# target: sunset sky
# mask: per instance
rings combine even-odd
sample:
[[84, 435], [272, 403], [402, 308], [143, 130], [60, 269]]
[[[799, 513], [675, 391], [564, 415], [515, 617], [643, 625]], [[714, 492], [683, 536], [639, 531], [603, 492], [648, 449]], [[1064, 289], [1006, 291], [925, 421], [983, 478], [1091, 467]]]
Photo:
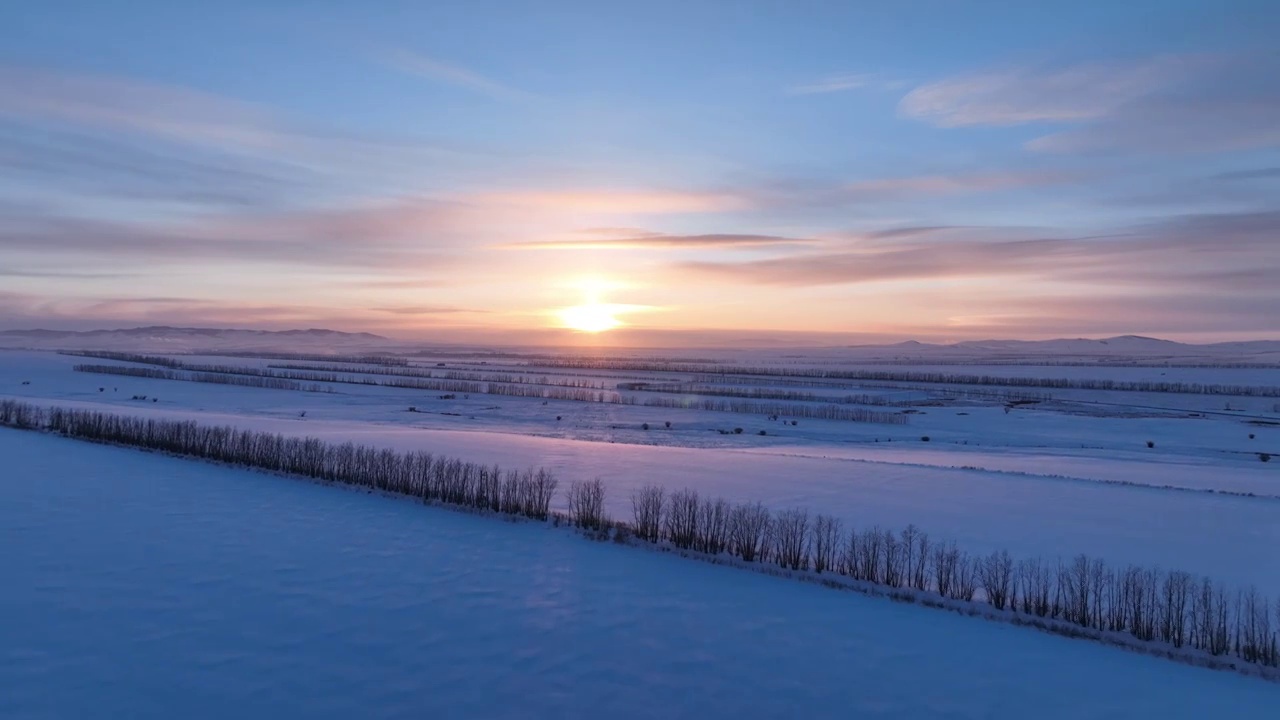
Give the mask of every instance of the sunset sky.
[[613, 342], [643, 344], [797, 338], [828, 342], [1099, 336], [1134, 333], [1197, 341], [1280, 337], [1280, 3], [1270, 0], [1090, 2], [618, 2], [11, 2], [0, 11], [0, 329], [121, 327], [143, 324], [360, 330], [413, 339], [552, 342], [592, 329]]

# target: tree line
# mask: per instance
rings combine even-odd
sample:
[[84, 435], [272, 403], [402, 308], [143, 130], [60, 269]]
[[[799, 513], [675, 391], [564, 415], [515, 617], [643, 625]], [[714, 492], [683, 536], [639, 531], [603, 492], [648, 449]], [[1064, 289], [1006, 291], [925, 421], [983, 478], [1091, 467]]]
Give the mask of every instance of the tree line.
[[406, 366], [410, 363], [407, 358], [380, 354], [350, 355], [291, 352], [253, 352], [249, 351], [227, 352], [210, 351], [201, 353], [193, 353], [213, 356], [292, 361], [306, 361], [347, 363], [396, 367], [401, 366]]
[[558, 480], [545, 469], [504, 470], [498, 466], [481, 464], [424, 452], [403, 453], [350, 443], [333, 444], [314, 438], [299, 438], [226, 426], [209, 426], [190, 421], [134, 417], [89, 410], [40, 407], [14, 401], [0, 401], [0, 425], [29, 429], [42, 429], [76, 438], [120, 444], [384, 491], [462, 506], [547, 520]]
[[151, 365], [175, 369], [181, 368], [182, 362], [168, 357], [123, 352], [99, 350], [85, 350], [83, 351], [59, 351], [59, 355], [102, 359]]
[[72, 369], [77, 372], [115, 375], [151, 379], [172, 380], [260, 388], [312, 392], [333, 392], [331, 388], [317, 384], [306, 384], [290, 379], [219, 374], [214, 372], [186, 372], [157, 368], [143, 368], [124, 366], [77, 364]]
[[[532, 385], [409, 377], [356, 376], [332, 372], [284, 370], [243, 366], [180, 363], [189, 376], [175, 370], [97, 365], [76, 365], [75, 371], [114, 374], [157, 379], [184, 380], [281, 389], [333, 392], [319, 383], [352, 384], [459, 393], [482, 394], [550, 400], [631, 405], [639, 404], [635, 398], [611, 391], [571, 387]], [[747, 400], [722, 400], [694, 397], [648, 398], [643, 406], [728, 412], [901, 425], [907, 424], [907, 418], [901, 414], [819, 404], [809, 405]]]
[[708, 554], [728, 553], [747, 563], [772, 563], [787, 570], [835, 574], [890, 589], [907, 589], [955, 601], [985, 604], [998, 611], [1061, 622], [1099, 633], [1121, 633], [1143, 642], [1159, 642], [1177, 649], [1188, 648], [1214, 656], [1235, 656], [1247, 662], [1270, 667], [1280, 667], [1280, 597], [1273, 603], [1254, 587], [1237, 589], [1182, 571], [1130, 565], [1112, 568], [1103, 559], [1079, 555], [1070, 560], [1016, 559], [1003, 549], [986, 555], [965, 553], [952, 542], [931, 540], [929, 534], [912, 525], [898, 531], [877, 527], [845, 529], [841, 519], [794, 508], [773, 512], [759, 502], [731, 504], [723, 498], [702, 497], [693, 489], [670, 492], [651, 484], [633, 493], [631, 529], [639, 539]]
[[567, 515], [550, 511], [559, 483], [546, 469], [511, 470], [422, 452], [401, 453], [391, 450], [176, 420], [131, 417], [90, 410], [41, 407], [12, 400], [0, 400], [0, 426], [49, 431], [76, 438], [127, 445], [401, 494], [422, 500], [559, 522], [562, 518], [598, 537], [640, 541], [794, 571], [836, 576], [939, 607], [987, 609], [997, 617], [1054, 629], [1080, 628], [1075, 634], [1102, 640], [1127, 637], [1140, 643], [1158, 643], [1177, 658], [1231, 657], [1264, 668], [1280, 667], [1280, 599], [1272, 601], [1254, 587], [1234, 588], [1187, 572], [1134, 565], [1110, 566], [1103, 559], [1080, 555], [1068, 560], [1016, 559], [1005, 550], [973, 555], [912, 525], [900, 530], [846, 527], [839, 518], [796, 507], [774, 511], [758, 502], [733, 503], [686, 488], [672, 492], [650, 484], [631, 494], [631, 521], [613, 521], [605, 510], [606, 489], [601, 480], [571, 482], [566, 494]]
[[577, 378], [553, 380], [544, 375], [536, 376], [497, 371], [486, 371], [432, 370], [428, 369], [383, 367], [373, 368], [348, 368], [330, 365], [272, 364], [267, 368], [287, 370], [365, 374], [431, 379], [435, 378], [470, 381], [483, 381], [510, 384], [533, 384], [603, 390], [607, 388], [605, 382]]
[[840, 396], [832, 396], [820, 395], [807, 391], [755, 387], [745, 388], [727, 387], [695, 383], [661, 383], [627, 382], [616, 385], [619, 390], [675, 394], [730, 397], [764, 400], [776, 400], [883, 406], [895, 405], [895, 402], [883, 396], [866, 394], [852, 394]]
[[646, 406], [654, 407], [768, 415], [899, 425], [907, 424], [907, 416], [896, 413], [824, 404], [793, 404], [777, 402], [730, 399], [720, 399], [688, 396], [676, 398], [648, 398], [642, 404]]
[[709, 366], [678, 363], [659, 363], [639, 361], [607, 361], [585, 358], [565, 358], [545, 361], [548, 366], [581, 369], [613, 369], [631, 371], [686, 373], [709, 375], [776, 377], [802, 377], [826, 379], [980, 385], [1065, 389], [1268, 397], [1280, 397], [1280, 387], [1160, 381], [1127, 381], [1104, 379], [1018, 377], [881, 370], [837, 370], [817, 368], [798, 368], [733, 366], [729, 365]]

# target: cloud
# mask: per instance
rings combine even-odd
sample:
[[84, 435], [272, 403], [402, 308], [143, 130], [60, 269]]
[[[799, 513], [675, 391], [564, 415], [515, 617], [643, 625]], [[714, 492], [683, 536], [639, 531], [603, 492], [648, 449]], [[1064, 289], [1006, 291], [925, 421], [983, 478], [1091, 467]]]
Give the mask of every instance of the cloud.
[[466, 68], [403, 49], [396, 49], [382, 55], [382, 60], [390, 66], [403, 72], [479, 93], [500, 100], [519, 100], [534, 97], [529, 93], [512, 88]]
[[0, 121], [0, 169], [29, 183], [50, 185], [62, 190], [92, 195], [134, 199], [163, 200], [223, 206], [261, 206], [283, 201], [290, 196], [316, 187], [317, 175], [295, 165], [263, 159], [252, 160], [227, 154], [176, 147], [168, 143], [59, 130], [53, 127], [34, 129]]
[[1070, 122], [1094, 119], [1107, 115], [1136, 96], [1150, 92], [1171, 82], [1187, 64], [1187, 60], [1168, 56], [1131, 64], [1087, 64], [1055, 69], [1023, 69], [979, 74], [945, 80], [921, 86], [911, 91], [900, 101], [899, 112], [905, 116], [927, 121], [942, 127], [957, 127], [986, 125], [1005, 126], [1039, 122]]
[[0, 268], [0, 277], [47, 279], [91, 280], [102, 279], [119, 279], [140, 276], [134, 273], [96, 272], [85, 272], [54, 270], [28, 270]]
[[262, 106], [188, 88], [106, 75], [69, 73], [25, 66], [0, 65], [0, 168], [22, 175], [24, 184], [42, 185], [64, 194], [221, 205], [291, 205], [322, 192], [348, 191], [354, 182], [370, 193], [420, 182], [423, 163], [474, 161], [476, 153], [431, 145], [412, 138], [369, 136], [312, 126]]
[[510, 249], [541, 250], [602, 250], [625, 249], [671, 249], [750, 248], [815, 244], [817, 240], [767, 235], [733, 234], [671, 235], [656, 233], [646, 233], [634, 236], [577, 240], [565, 240], [517, 243], [505, 246]]
[[1179, 335], [1196, 334], [1202, 335], [1255, 333], [1274, 338], [1275, 326], [1273, 309], [1280, 298], [1276, 293], [1256, 296], [1191, 293], [1165, 290], [1135, 296], [1130, 294], [1096, 293], [1088, 296], [1056, 295], [1027, 298], [1019, 301], [1015, 312], [1009, 313], [1009, 307], [980, 302], [973, 309], [974, 314], [954, 318], [955, 324], [971, 337], [985, 336], [1030, 338], [1035, 337], [1135, 334]]
[[852, 284], [893, 280], [928, 280], [1022, 276], [1079, 283], [1083, 286], [1102, 283], [1245, 292], [1266, 290], [1275, 285], [1272, 270], [1280, 271], [1280, 262], [1273, 248], [1280, 233], [1280, 211], [1186, 215], [1118, 230], [1115, 234], [1103, 236], [992, 240], [985, 236], [1010, 233], [1010, 228], [968, 228], [940, 238], [867, 234], [846, 250], [796, 254], [782, 257], [733, 262], [689, 262], [676, 265], [680, 271], [751, 285], [802, 287]]
[[730, 192], [658, 190], [525, 190], [481, 192], [457, 198], [473, 204], [519, 207], [545, 211], [559, 211], [577, 214], [662, 214], [719, 212], [743, 209], [750, 206], [750, 200], [742, 194]]
[[1225, 181], [1236, 181], [1259, 180], [1280, 179], [1280, 167], [1269, 167], [1248, 170], [1244, 170], [1220, 173], [1210, 177], [1214, 180]]
[[416, 305], [413, 306], [375, 307], [370, 309], [377, 312], [401, 315], [443, 315], [469, 313], [485, 313], [489, 311], [445, 306], [432, 306]]
[[1033, 239], [1004, 242], [982, 242], [919, 244], [906, 247], [871, 247], [847, 251], [818, 253], [740, 262], [688, 262], [679, 267], [692, 272], [750, 284], [800, 287], [923, 278], [935, 279], [971, 276], [1005, 275], [1036, 272], [1045, 268], [1047, 263], [1063, 264], [1075, 261], [1083, 249], [1078, 242], [1064, 239]]
[[1080, 171], [1005, 169], [975, 172], [965, 171], [945, 173], [883, 177], [847, 182], [815, 181], [781, 181], [725, 192], [725, 196], [735, 198], [742, 208], [757, 210], [782, 210], [875, 206], [885, 202], [907, 201], [945, 196], [992, 193], [1072, 183], [1092, 177], [1092, 173]]
[[450, 264], [444, 248], [483, 227], [471, 208], [431, 200], [409, 199], [361, 207], [269, 213], [208, 215], [176, 220], [124, 221], [78, 216], [57, 209], [0, 216], [0, 249], [29, 251], [74, 262], [155, 264], [206, 262], [263, 263], [351, 270], [360, 268], [406, 270], [429, 267], [440, 272]]
[[1040, 152], [1067, 153], [1118, 151], [1149, 152], [1225, 151], [1280, 145], [1280, 53], [1163, 56], [1125, 63], [1094, 63], [1047, 69], [1025, 69], [973, 75], [926, 84], [908, 93], [899, 104], [899, 113], [943, 127], [1006, 126], [1039, 123], [1067, 124], [1071, 128], [1029, 141], [1027, 148]]
[[851, 183], [836, 191], [851, 199], [862, 198], [903, 197], [976, 193], [1057, 184], [1079, 179], [1082, 174], [1056, 171], [1003, 171], [965, 174], [912, 176], [885, 178]]
[[791, 94], [801, 95], [810, 94], [823, 94], [863, 88], [878, 83], [876, 75], [865, 74], [848, 74], [828, 76], [812, 83], [795, 86], [787, 90]]
[[299, 327], [321, 327], [362, 331], [407, 329], [420, 331], [447, 325], [430, 321], [430, 315], [405, 313], [388, 316], [361, 308], [328, 306], [321, 304], [274, 304], [177, 297], [80, 297], [52, 299], [17, 293], [0, 292], [0, 323], [10, 325], [75, 327], [117, 327], [129, 325], [169, 324], [210, 327], [251, 327], [261, 329], [295, 329]]
[[259, 106], [189, 89], [103, 75], [79, 75], [26, 67], [0, 66], [0, 116], [31, 118], [105, 127], [198, 144], [223, 147], [264, 148], [277, 144], [281, 138], [273, 128], [275, 121], [271, 114]]
[[867, 238], [878, 239], [888, 239], [902, 237], [913, 237], [960, 229], [964, 229], [969, 226], [937, 225], [933, 226], [906, 226], [868, 232], [861, 234]]

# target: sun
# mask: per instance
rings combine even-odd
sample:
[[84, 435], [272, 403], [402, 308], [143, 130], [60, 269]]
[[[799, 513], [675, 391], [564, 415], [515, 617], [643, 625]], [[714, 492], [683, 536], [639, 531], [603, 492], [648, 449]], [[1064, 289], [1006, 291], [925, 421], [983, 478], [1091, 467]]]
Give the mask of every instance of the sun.
[[565, 308], [558, 313], [563, 327], [587, 333], [599, 333], [614, 329], [622, 325], [621, 321], [615, 316], [616, 308], [609, 304], [592, 302]]

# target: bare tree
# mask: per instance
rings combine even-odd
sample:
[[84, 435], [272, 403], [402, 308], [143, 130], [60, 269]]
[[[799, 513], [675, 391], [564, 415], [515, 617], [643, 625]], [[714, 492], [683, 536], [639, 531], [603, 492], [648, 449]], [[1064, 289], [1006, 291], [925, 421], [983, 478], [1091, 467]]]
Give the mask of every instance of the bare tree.
[[820, 514], [815, 517], [812, 538], [813, 569], [819, 574], [835, 567], [843, 534], [842, 522], [838, 519], [830, 516]]
[[699, 499], [697, 492], [688, 488], [671, 493], [666, 516], [666, 534], [671, 543], [677, 547], [684, 549], [689, 549], [693, 547], [698, 537], [698, 521]]
[[945, 597], [952, 597], [954, 592], [960, 554], [952, 541], [947, 543], [936, 545], [933, 551], [933, 562], [935, 589], [941, 595]]
[[601, 480], [597, 478], [591, 481], [575, 481], [571, 484], [568, 497], [571, 517], [575, 525], [581, 528], [595, 530], [601, 530], [605, 527], [607, 520], [604, 511], [605, 488]]
[[981, 559], [980, 572], [981, 585], [989, 603], [998, 610], [1004, 610], [1007, 604], [1011, 604], [1011, 595], [1014, 591], [1012, 584], [1014, 563], [1008, 552], [1001, 550]]
[[978, 559], [970, 556], [966, 553], [959, 553], [955, 567], [955, 577], [954, 598], [968, 602], [973, 600], [978, 586], [978, 569], [979, 563]]
[[896, 534], [886, 529], [882, 538], [884, 562], [882, 583], [891, 587], [902, 587], [906, 570], [906, 551]]
[[664, 488], [654, 485], [647, 485], [632, 494], [633, 515], [635, 532], [638, 537], [651, 543], [656, 543], [660, 539], [661, 534], [665, 494]]
[[697, 525], [697, 549], [705, 553], [716, 554], [723, 552], [727, 545], [729, 517], [731, 512], [729, 503], [723, 498], [707, 498], [702, 501], [699, 509]]
[[733, 554], [748, 562], [753, 562], [759, 559], [763, 561], [762, 555], [767, 549], [771, 522], [770, 511], [762, 504], [758, 502], [753, 504], [738, 504], [732, 511], [730, 517], [730, 540]]
[[882, 551], [883, 535], [879, 527], [874, 527], [862, 533], [862, 540], [858, 543], [859, 559], [859, 571], [860, 579], [875, 583], [881, 583]]
[[1051, 610], [1052, 581], [1053, 573], [1040, 558], [1023, 560], [1018, 567], [1018, 574], [1021, 586], [1019, 594], [1022, 600], [1022, 612], [1044, 617], [1050, 614]]
[[807, 569], [809, 562], [810, 536], [808, 511], [801, 509], [789, 509], [779, 513], [773, 523], [774, 533], [773, 553], [775, 562], [780, 566], [794, 570]]
[[1170, 571], [1163, 578], [1160, 629], [1160, 639], [1177, 647], [1182, 647], [1186, 639], [1186, 632], [1193, 579], [1189, 573], [1178, 571]]

